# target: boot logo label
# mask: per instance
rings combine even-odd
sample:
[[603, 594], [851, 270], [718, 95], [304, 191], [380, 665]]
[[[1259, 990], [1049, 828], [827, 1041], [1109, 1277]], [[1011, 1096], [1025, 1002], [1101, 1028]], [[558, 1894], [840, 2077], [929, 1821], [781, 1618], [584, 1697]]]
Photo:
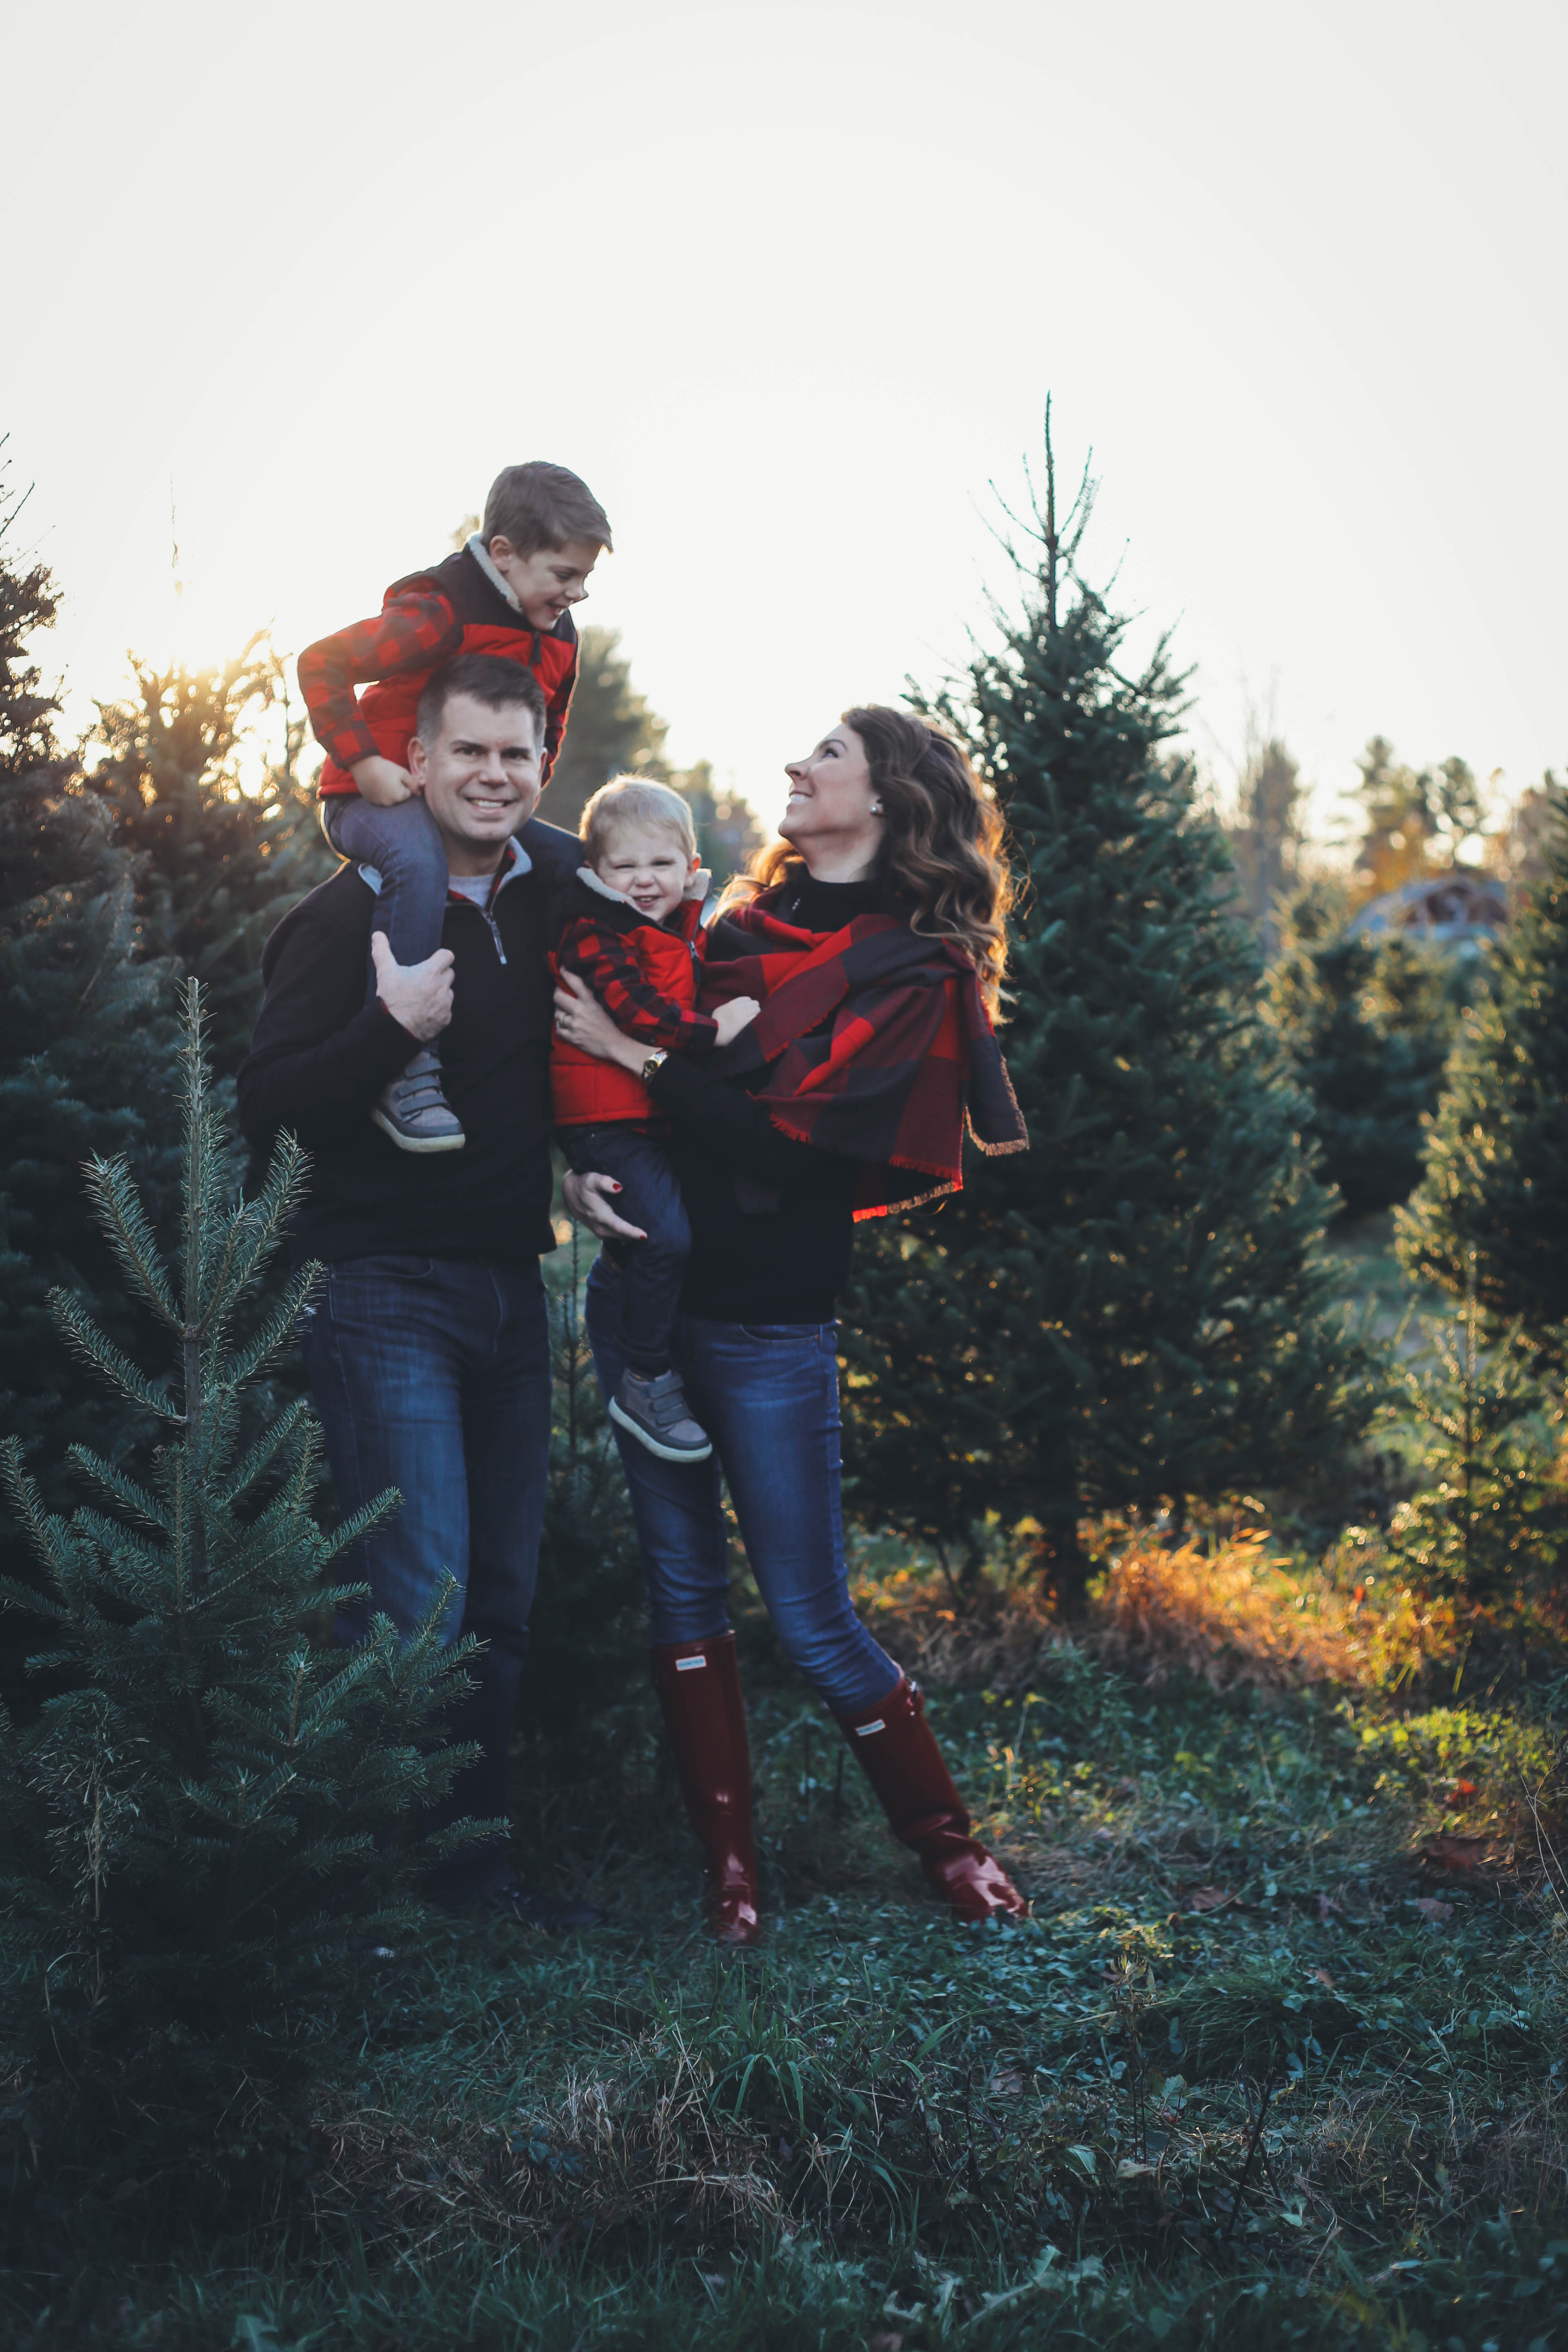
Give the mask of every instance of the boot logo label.
[[884, 1730], [886, 1727], [885, 1719], [879, 1718], [871, 1722], [856, 1727], [857, 1737], [865, 1737]]
[[680, 1658], [675, 1661], [676, 1672], [680, 1673], [706, 1667], [709, 1662], [705, 1656], [700, 1654]]

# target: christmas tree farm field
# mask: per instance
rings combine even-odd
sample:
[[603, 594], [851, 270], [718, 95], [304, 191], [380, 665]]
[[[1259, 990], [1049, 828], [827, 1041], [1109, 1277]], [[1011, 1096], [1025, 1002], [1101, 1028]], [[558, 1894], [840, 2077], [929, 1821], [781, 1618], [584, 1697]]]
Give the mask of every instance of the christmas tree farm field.
[[[492, 2347], [1090, 2346], [1277, 2344], [1524, 2347], [1568, 2343], [1563, 1942], [1552, 1865], [1558, 1701], [1551, 1685], [1468, 1699], [1428, 1660], [1418, 1684], [1343, 1633], [1321, 1577], [1219, 1545], [1215, 1588], [1263, 1595], [1236, 1617], [1225, 1671], [1117, 1626], [1115, 1582], [1079, 1638], [1065, 1642], [1028, 1597], [990, 1585], [960, 1613], [929, 1562], [875, 1545], [861, 1559], [879, 1631], [924, 1673], [935, 1723], [986, 1830], [1036, 1904], [1027, 1927], [956, 1930], [931, 1906], [754, 1612], [744, 1619], [770, 1938], [754, 1962], [725, 1965], [694, 1933], [698, 1868], [641, 1696], [597, 1721], [568, 1772], [520, 1759], [519, 1814], [537, 1863], [610, 1906], [610, 1927], [574, 1942], [428, 1921], [296, 2024], [300, 2067], [286, 2095], [249, 2089], [156, 2173], [139, 2168], [133, 2130], [98, 2163], [72, 2148], [68, 2085], [41, 2096], [18, 2080], [3, 2108], [12, 2213], [0, 2337], [7, 2346]], [[1318, 1623], [1317, 1642], [1260, 1640], [1269, 1612]]]

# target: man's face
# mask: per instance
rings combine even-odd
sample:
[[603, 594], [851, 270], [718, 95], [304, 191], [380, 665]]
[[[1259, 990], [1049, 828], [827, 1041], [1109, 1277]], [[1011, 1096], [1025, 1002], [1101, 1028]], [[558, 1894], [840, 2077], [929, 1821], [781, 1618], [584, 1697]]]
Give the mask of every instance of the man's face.
[[517, 551], [504, 535], [498, 534], [490, 542], [489, 551], [491, 561], [506, 580], [531, 627], [544, 632], [552, 628], [563, 614], [586, 597], [588, 578], [602, 551], [595, 542], [571, 542], [559, 549], [542, 549], [525, 556]]
[[454, 694], [447, 702], [437, 739], [428, 745], [416, 737], [410, 745], [409, 769], [445, 841], [452, 870], [472, 873], [494, 870], [507, 841], [531, 817], [541, 794], [541, 747], [532, 709], [521, 703], [492, 709], [470, 695]]

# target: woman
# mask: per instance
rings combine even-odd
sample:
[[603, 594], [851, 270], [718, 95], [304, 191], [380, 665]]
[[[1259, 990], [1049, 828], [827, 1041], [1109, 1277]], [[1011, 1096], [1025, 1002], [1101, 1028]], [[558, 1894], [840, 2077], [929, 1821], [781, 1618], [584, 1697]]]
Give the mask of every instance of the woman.
[[[677, 1345], [688, 1398], [713, 1441], [715, 1459], [697, 1465], [663, 1462], [637, 1443], [621, 1444], [651, 1599], [654, 1678], [707, 1865], [709, 1925], [720, 1941], [748, 1946], [760, 1936], [745, 1721], [727, 1611], [728, 1556], [719, 1481], [722, 1467], [754, 1576], [784, 1647], [833, 1711], [900, 1839], [919, 1853], [929, 1880], [964, 1919], [1025, 1915], [1028, 1906], [979, 1843], [924, 1718], [921, 1695], [860, 1622], [849, 1600], [842, 1537], [835, 1300], [849, 1272], [854, 1219], [957, 1190], [965, 1117], [984, 1149], [1023, 1150], [1026, 1140], [989, 1024], [1004, 967], [1008, 884], [998, 818], [956, 741], [938, 729], [889, 709], [851, 709], [806, 760], [793, 764], [781, 835], [711, 932], [701, 999], [705, 1010], [741, 993], [762, 999], [762, 1012], [732, 1045], [703, 1063], [662, 1055], [622, 1034], [579, 981], [568, 978], [555, 998], [560, 1034], [590, 1055], [637, 1073], [669, 1123], [692, 1235]], [[617, 1272], [607, 1253], [591, 1274], [586, 1322], [605, 1393], [616, 1388]], [[638, 1236], [613, 1213], [608, 1178], [569, 1178], [568, 1205], [613, 1246]]]

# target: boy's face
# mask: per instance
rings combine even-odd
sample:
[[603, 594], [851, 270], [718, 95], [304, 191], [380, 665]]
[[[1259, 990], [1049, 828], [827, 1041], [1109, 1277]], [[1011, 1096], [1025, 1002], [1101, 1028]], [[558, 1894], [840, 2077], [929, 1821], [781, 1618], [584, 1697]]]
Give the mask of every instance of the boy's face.
[[678, 835], [667, 830], [628, 824], [613, 831], [594, 869], [602, 882], [626, 897], [649, 921], [661, 922], [680, 905], [689, 877], [699, 869], [698, 856], [688, 853]]
[[541, 549], [526, 556], [520, 554], [503, 534], [494, 536], [488, 550], [491, 562], [506, 579], [529, 625], [542, 631], [552, 629], [563, 613], [586, 597], [587, 580], [602, 551], [595, 542], [571, 542], [559, 549]]

